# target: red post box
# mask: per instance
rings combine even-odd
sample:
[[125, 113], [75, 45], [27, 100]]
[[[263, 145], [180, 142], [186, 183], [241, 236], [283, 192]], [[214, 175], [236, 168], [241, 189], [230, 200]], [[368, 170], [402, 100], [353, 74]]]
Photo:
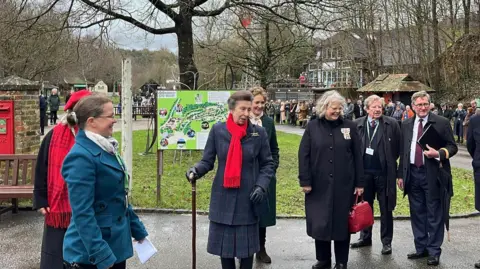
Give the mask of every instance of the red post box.
[[14, 105], [13, 101], [0, 100], [0, 154], [15, 154], [14, 137]]

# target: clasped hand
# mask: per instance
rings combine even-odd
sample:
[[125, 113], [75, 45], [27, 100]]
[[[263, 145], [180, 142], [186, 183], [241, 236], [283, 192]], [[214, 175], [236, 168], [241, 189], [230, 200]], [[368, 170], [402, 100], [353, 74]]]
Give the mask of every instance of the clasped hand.
[[264, 200], [265, 192], [260, 186], [256, 186], [250, 195], [250, 200], [255, 204], [262, 202]]

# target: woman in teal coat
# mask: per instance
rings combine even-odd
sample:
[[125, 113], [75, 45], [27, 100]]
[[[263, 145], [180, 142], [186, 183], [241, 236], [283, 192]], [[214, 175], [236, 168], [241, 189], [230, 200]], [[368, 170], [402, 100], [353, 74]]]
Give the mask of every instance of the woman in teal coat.
[[264, 263], [271, 263], [271, 259], [267, 253], [265, 248], [266, 236], [266, 227], [274, 226], [276, 223], [276, 176], [275, 178], [276, 171], [279, 165], [279, 151], [276, 134], [276, 131], [273, 119], [264, 114], [264, 110], [267, 99], [267, 94], [262, 87], [254, 87], [249, 90], [254, 97], [250, 118], [251, 123], [261, 126], [265, 129], [269, 139], [271, 154], [275, 165], [274, 168], [274, 175], [270, 182], [268, 192], [267, 190], [268, 195], [269, 211], [260, 217], [259, 222], [260, 250], [256, 255], [256, 259]]
[[128, 183], [128, 175], [123, 161], [118, 152], [118, 143], [112, 136], [113, 126], [116, 122], [112, 102], [106, 97], [98, 95], [92, 95], [79, 101], [74, 109], [73, 120], [77, 122], [80, 130], [77, 135], [75, 144], [66, 157], [62, 169], [62, 174], [67, 184], [70, 203], [72, 211], [71, 222], [64, 237], [63, 252], [65, 268], [105, 269], [109, 268], [118, 269], [126, 269], [126, 260], [133, 256], [132, 237], [140, 243], [146, 238], [147, 234], [144, 226], [132, 209], [127, 199]]

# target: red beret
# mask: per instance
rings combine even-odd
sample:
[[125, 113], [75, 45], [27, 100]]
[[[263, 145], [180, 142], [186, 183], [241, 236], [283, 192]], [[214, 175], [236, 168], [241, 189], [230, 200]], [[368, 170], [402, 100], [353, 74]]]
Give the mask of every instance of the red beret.
[[91, 95], [91, 92], [87, 90], [79, 90], [81, 91], [74, 92], [70, 97], [68, 101], [64, 107], [65, 112], [66, 111], [73, 108], [78, 101], [84, 97]]

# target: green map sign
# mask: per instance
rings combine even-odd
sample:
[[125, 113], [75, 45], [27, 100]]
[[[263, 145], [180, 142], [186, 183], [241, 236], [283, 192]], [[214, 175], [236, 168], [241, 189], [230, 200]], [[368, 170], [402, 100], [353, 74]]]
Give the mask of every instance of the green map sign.
[[157, 91], [158, 134], [158, 149], [162, 150], [175, 149], [198, 150], [203, 150], [205, 146], [211, 126], [218, 122], [224, 122], [228, 115], [228, 109], [227, 100], [234, 91]]

